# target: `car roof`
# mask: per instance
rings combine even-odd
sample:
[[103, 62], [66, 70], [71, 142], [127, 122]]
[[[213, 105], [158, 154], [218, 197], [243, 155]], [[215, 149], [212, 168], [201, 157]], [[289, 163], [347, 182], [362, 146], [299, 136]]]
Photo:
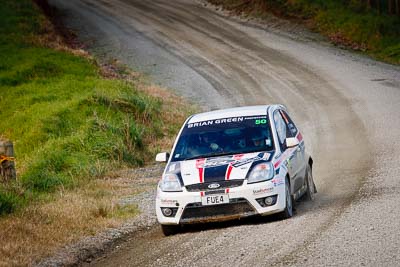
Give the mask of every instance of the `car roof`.
[[275, 105], [258, 105], [256, 106], [248, 106], [232, 108], [226, 109], [216, 110], [208, 112], [196, 114], [191, 117], [188, 121], [187, 123], [191, 123], [203, 121], [234, 117], [243, 116], [244, 116], [267, 115], [267, 109], [272, 106], [277, 106]]

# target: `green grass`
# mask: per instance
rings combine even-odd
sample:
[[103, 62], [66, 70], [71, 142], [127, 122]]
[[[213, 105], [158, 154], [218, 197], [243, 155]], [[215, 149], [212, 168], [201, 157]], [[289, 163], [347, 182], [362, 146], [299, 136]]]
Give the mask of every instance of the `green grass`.
[[315, 1], [297, 0], [300, 7], [300, 11], [306, 7], [313, 6], [314, 11], [311, 15], [317, 30], [331, 37], [339, 35], [341, 40], [353, 47], [363, 50], [379, 59], [400, 65], [400, 17], [394, 15], [390, 16], [386, 14], [379, 14], [374, 10], [366, 10], [358, 6], [344, 5], [339, 1], [332, 0], [323, 2]]
[[[76, 187], [89, 179], [102, 176], [107, 172], [119, 167], [143, 165], [154, 154], [155, 149], [150, 147], [149, 142], [163, 136], [163, 124], [161, 111], [162, 101], [137, 90], [132, 84], [121, 80], [113, 80], [102, 78], [99, 74], [99, 69], [93, 61], [64, 52], [57, 51], [36, 45], [34, 40], [44, 30], [40, 27], [45, 19], [36, 6], [30, 0], [0, 1], [0, 94], [0, 135], [13, 141], [17, 158], [18, 182], [0, 185], [0, 215], [8, 214], [29, 203], [57, 190]], [[178, 123], [173, 129], [178, 129]]]
[[0, 216], [11, 213], [20, 205], [22, 204], [21, 201], [21, 199], [15, 194], [11, 192], [8, 192], [3, 189], [1, 190], [0, 191]]
[[259, 17], [266, 13], [271, 12], [279, 16], [300, 20], [313, 29], [329, 37], [333, 43], [347, 46], [356, 50], [362, 51], [378, 59], [395, 64], [400, 64], [400, 17], [394, 15], [390, 16], [384, 13], [380, 14], [374, 9], [368, 9], [358, 4], [358, 1], [320, 0], [252, 0], [248, 1], [244, 0], [209, 0], [209, 2], [223, 5], [227, 8]]

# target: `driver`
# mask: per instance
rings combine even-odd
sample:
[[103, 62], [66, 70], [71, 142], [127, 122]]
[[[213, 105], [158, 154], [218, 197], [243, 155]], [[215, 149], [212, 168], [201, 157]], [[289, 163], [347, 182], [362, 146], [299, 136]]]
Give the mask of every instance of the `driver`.
[[263, 136], [259, 134], [260, 135], [253, 136], [252, 140], [254, 148], [255, 147], [260, 147], [264, 146], [263, 141], [264, 140]]
[[221, 147], [218, 145], [217, 138], [218, 140], [217, 135], [216, 133], [206, 133], [201, 136], [201, 145], [200, 149], [202, 153], [207, 153], [216, 151]]
[[251, 141], [252, 146], [256, 148], [263, 148], [270, 144], [269, 143], [268, 135], [267, 131], [266, 131], [262, 129], [254, 129], [252, 133]]

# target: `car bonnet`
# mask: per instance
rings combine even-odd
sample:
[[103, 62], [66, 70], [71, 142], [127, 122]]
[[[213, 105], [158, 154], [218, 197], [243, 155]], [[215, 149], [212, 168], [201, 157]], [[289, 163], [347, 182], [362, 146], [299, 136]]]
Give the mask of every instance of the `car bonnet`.
[[270, 161], [272, 157], [272, 153], [268, 152], [254, 152], [256, 153], [238, 154], [225, 156], [187, 160], [175, 162], [171, 162], [166, 168], [165, 173], [173, 173], [177, 175], [183, 184], [184, 186], [201, 183], [207, 183], [226, 180], [245, 179], [254, 166], [260, 163]]

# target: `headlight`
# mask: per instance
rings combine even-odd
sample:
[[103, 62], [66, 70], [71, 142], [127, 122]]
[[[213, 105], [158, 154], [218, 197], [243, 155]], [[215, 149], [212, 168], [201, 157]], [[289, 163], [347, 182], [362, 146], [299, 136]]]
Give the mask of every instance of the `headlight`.
[[182, 191], [182, 188], [179, 180], [176, 174], [165, 174], [159, 184], [161, 190], [165, 192], [173, 192]]
[[250, 174], [248, 178], [248, 182], [246, 183], [254, 183], [258, 182], [265, 181], [272, 179], [274, 175], [274, 169], [271, 163], [261, 163], [254, 167]]

